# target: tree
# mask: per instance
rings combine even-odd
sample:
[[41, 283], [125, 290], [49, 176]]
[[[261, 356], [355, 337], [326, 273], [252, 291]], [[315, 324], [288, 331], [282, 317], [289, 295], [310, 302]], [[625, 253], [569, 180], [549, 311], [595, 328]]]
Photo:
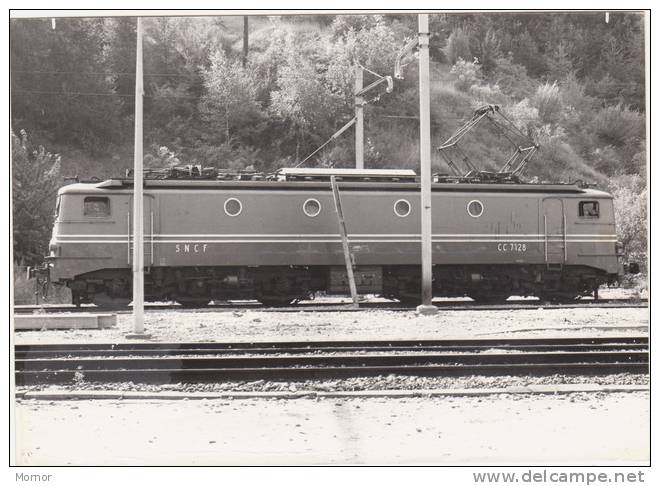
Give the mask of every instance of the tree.
[[48, 153], [43, 146], [34, 147], [31, 143], [25, 130], [21, 130], [20, 137], [11, 132], [12, 149], [13, 239], [14, 261], [22, 265], [34, 265], [40, 262], [47, 251], [47, 247], [52, 227], [56, 192], [59, 185], [60, 155]]
[[322, 78], [315, 70], [311, 63], [291, 50], [286, 63], [278, 69], [277, 85], [279, 89], [271, 93], [271, 110], [278, 117], [291, 124], [295, 133], [295, 161], [299, 160], [302, 145], [306, 137], [317, 136], [323, 134], [332, 135], [331, 128], [337, 117], [338, 100], [323, 82]]
[[108, 78], [112, 86], [113, 91], [118, 95], [122, 115], [127, 116], [133, 115], [135, 110], [135, 74], [136, 46], [136, 19], [128, 17], [119, 17], [106, 20], [103, 31], [105, 47], [103, 51], [103, 64], [108, 73]]
[[463, 28], [454, 29], [447, 40], [446, 55], [449, 61], [452, 65], [458, 62], [459, 59], [470, 62], [472, 61], [472, 53], [470, 49], [470, 38]]
[[69, 18], [58, 20], [54, 29], [49, 19], [12, 19], [10, 25], [11, 52], [11, 84], [12, 126], [29, 127], [32, 133], [51, 142], [62, 143], [87, 150], [94, 154], [104, 151], [110, 143], [118, 140], [119, 127], [118, 112], [118, 100], [104, 71], [102, 60], [104, 43], [102, 19]]
[[202, 72], [206, 92], [202, 97], [199, 107], [203, 119], [224, 132], [224, 143], [229, 146], [232, 141], [232, 137], [238, 133], [242, 126], [255, 122], [258, 118], [262, 108], [256, 99], [257, 87], [249, 65], [244, 68], [240, 60], [230, 60], [222, 50], [218, 50], [211, 56], [211, 66]]
[[617, 237], [623, 244], [624, 252], [629, 260], [639, 263], [642, 270], [646, 270], [647, 250], [647, 188], [645, 179], [637, 174], [630, 176], [621, 176], [611, 179], [610, 188], [614, 198], [615, 220], [617, 224]]
[[571, 55], [572, 46], [564, 40], [561, 40], [552, 51], [547, 58], [548, 69], [552, 76], [553, 80], [558, 80], [566, 77], [573, 71], [573, 65]]
[[489, 74], [494, 71], [497, 65], [497, 60], [500, 56], [500, 43], [498, 37], [493, 28], [479, 28], [474, 31], [470, 37], [470, 48], [474, 56], [478, 59], [484, 73]]

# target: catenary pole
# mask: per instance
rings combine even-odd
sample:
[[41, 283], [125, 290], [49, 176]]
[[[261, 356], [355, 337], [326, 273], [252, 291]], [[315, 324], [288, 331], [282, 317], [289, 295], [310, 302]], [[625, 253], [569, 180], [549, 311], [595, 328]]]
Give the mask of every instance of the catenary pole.
[[363, 69], [361, 65], [356, 62], [355, 67], [355, 116], [356, 120], [355, 129], [355, 169], [364, 169], [364, 112], [363, 97], [357, 95], [363, 88]]
[[419, 55], [420, 131], [420, 158], [421, 198], [421, 249], [422, 271], [422, 304], [416, 308], [418, 312], [424, 314], [433, 314], [437, 312], [437, 308], [432, 305], [432, 212], [430, 134], [430, 74], [429, 51], [429, 29], [428, 14], [418, 14], [419, 31], [418, 35]]
[[138, 16], [137, 24], [136, 69], [135, 106], [134, 174], [133, 215], [133, 301], [134, 334], [144, 334], [144, 245], [143, 222], [144, 217], [143, 210], [143, 67], [142, 44], [142, 20]]

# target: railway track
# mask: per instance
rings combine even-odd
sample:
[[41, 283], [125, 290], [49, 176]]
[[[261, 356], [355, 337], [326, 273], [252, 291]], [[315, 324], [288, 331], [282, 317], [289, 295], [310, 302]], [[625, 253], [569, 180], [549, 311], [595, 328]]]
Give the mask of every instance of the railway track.
[[50, 383], [105, 382], [166, 383], [272, 380], [328, 379], [396, 374], [420, 376], [513, 375], [649, 373], [648, 337], [554, 338], [396, 341], [347, 341], [244, 343], [133, 343], [109, 344], [15, 345], [15, 377], [17, 386]]
[[[359, 308], [355, 308], [346, 302], [330, 302], [320, 303], [305, 301], [292, 306], [280, 307], [267, 307], [255, 301], [221, 303], [192, 309], [182, 307], [177, 304], [145, 304], [145, 311], [213, 312], [231, 312], [243, 310], [266, 310], [270, 312], [352, 312], [367, 310], [409, 311], [414, 307], [404, 306], [398, 302], [361, 302]], [[443, 310], [452, 311], [475, 310], [531, 310], [539, 307], [564, 309], [581, 308], [643, 308], [648, 306], [648, 299], [603, 299], [591, 300], [580, 300], [568, 303], [550, 303], [533, 300], [513, 300], [500, 304], [482, 304], [470, 301], [437, 301], [433, 304]], [[14, 307], [14, 314], [28, 314], [38, 312], [53, 313], [76, 312], [100, 312], [109, 310], [92, 305], [85, 305], [78, 307], [71, 305], [20, 305]], [[111, 309], [114, 313], [131, 313], [131, 307], [120, 309]]]

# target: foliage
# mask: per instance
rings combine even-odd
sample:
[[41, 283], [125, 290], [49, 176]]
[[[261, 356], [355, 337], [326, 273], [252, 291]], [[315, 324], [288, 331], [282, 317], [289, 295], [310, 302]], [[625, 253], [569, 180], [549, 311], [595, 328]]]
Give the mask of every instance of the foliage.
[[156, 169], [159, 168], [170, 168], [181, 165], [180, 159], [166, 146], [162, 146], [158, 147], [154, 147], [154, 154], [148, 153], [144, 156], [144, 167]]
[[[257, 88], [249, 69], [243, 66], [239, 60], [229, 60], [222, 50], [218, 50], [212, 55], [210, 67], [202, 73], [206, 92], [201, 99], [199, 108], [203, 121], [216, 130], [216, 135], [215, 139], [229, 145], [234, 133], [241, 127], [255, 123], [259, 119], [261, 107], [256, 98]], [[218, 136], [222, 132], [224, 137]]]
[[451, 64], [455, 64], [459, 62], [459, 60], [472, 60], [473, 56], [470, 47], [470, 39], [466, 32], [460, 28], [456, 28], [450, 35], [447, 41], [446, 54], [447, 59]]
[[537, 89], [531, 100], [532, 104], [538, 111], [539, 117], [543, 123], [557, 123], [561, 116], [563, 109], [562, 100], [560, 90], [556, 83], [551, 84], [545, 83], [537, 88]]
[[59, 174], [60, 168], [60, 155], [48, 153], [43, 146], [35, 146], [31, 143], [25, 130], [21, 130], [20, 137], [11, 132], [12, 152], [13, 232], [13, 249], [14, 261], [23, 265], [33, 265], [41, 261], [46, 252], [52, 226], [55, 195], [61, 182]]
[[475, 29], [471, 38], [471, 51], [482, 67], [484, 73], [489, 74], [493, 72], [497, 66], [498, 60], [500, 56], [500, 42], [496, 33], [492, 27], [486, 29], [482, 24]]
[[45, 291], [46, 295], [43, 294], [43, 289], [36, 289], [36, 278], [29, 279], [27, 273], [28, 267], [18, 265], [14, 262], [13, 269], [13, 281], [12, 289], [14, 305], [31, 305], [47, 303], [52, 304], [71, 304], [71, 293], [69, 288], [63, 285], [59, 285], [48, 283]]
[[452, 68], [451, 73], [455, 79], [454, 86], [461, 91], [466, 91], [475, 84], [479, 80], [481, 67], [477, 61], [469, 62], [461, 58], [459, 58]]
[[469, 92], [470, 95], [473, 99], [478, 100], [479, 105], [490, 104], [503, 105], [509, 100], [497, 84], [493, 85], [488, 84], [484, 85], [479, 85], [475, 84], [470, 87]]
[[541, 54], [539, 46], [535, 41], [533, 37], [527, 29], [519, 35], [515, 37], [512, 44], [513, 58], [516, 63], [523, 65], [532, 76], [539, 76], [546, 73], [546, 59]]
[[300, 159], [300, 147], [306, 137], [312, 137], [319, 133], [327, 133], [331, 121], [328, 116], [334, 111], [333, 102], [337, 101], [330, 90], [326, 86], [310, 62], [299, 56], [293, 55], [284, 66], [280, 67], [277, 82], [278, 90], [271, 94], [271, 108], [272, 112], [290, 125], [296, 135], [296, 141], [295, 162]]
[[490, 76], [491, 80], [500, 87], [503, 92], [515, 99], [519, 100], [532, 95], [536, 86], [538, 83], [529, 77], [525, 67], [513, 61], [512, 55], [497, 59], [497, 64]]
[[614, 197], [615, 218], [617, 225], [618, 238], [623, 244], [625, 253], [630, 261], [638, 262], [642, 271], [646, 271], [647, 253], [647, 189], [646, 180], [640, 175], [614, 177], [610, 181], [610, 190]]
[[525, 98], [517, 103], [511, 105], [506, 108], [507, 116], [520, 130], [530, 135], [534, 135], [540, 124], [540, 118], [538, 108], [532, 105], [529, 99]]
[[230, 141], [230, 144], [214, 145], [205, 144], [197, 146], [196, 155], [200, 158], [193, 161], [206, 167], [213, 167], [232, 170], [257, 169], [264, 170], [259, 150], [249, 146], [245, 146], [235, 141]]
[[[242, 66], [242, 17], [153, 18], [145, 20], [145, 144], [166, 145], [183, 160], [201, 162], [220, 145], [253, 148], [262, 167], [269, 168], [279, 160], [294, 159], [313, 150], [351, 117], [353, 110], [354, 68], [356, 61], [381, 75], [391, 74], [394, 60], [405, 39], [416, 36], [416, 17], [406, 14], [388, 15], [351, 15], [250, 17], [249, 65]], [[596, 136], [589, 132], [600, 110], [620, 105], [640, 114], [644, 107], [643, 17], [635, 14], [612, 13], [607, 25], [600, 14], [546, 14], [534, 15], [505, 13], [453, 14], [431, 15], [433, 49], [443, 48], [446, 55], [433, 57], [458, 66], [450, 77], [442, 64], [433, 69], [440, 85], [454, 80], [458, 89], [475, 100], [514, 106], [526, 98], [539, 110], [540, 123], [559, 123], [569, 130], [566, 142], [588, 162], [596, 163], [596, 150], [611, 144], [622, 159], [629, 160], [639, 137], [617, 136], [617, 121], [608, 113]], [[12, 126], [25, 126], [44, 143], [69, 152], [90, 153], [90, 166], [112, 158], [130, 163], [134, 84], [135, 20], [130, 18], [58, 19], [55, 30], [46, 19], [14, 19], [10, 22], [12, 79]], [[417, 82], [414, 56], [404, 59], [406, 80], [396, 80], [394, 92], [367, 108], [367, 114], [415, 115]], [[431, 87], [452, 105], [448, 111], [439, 111], [434, 122], [445, 131], [456, 127], [456, 121], [472, 108], [453, 92]], [[389, 133], [373, 140], [397, 138], [402, 127], [390, 123], [377, 127]], [[348, 138], [335, 141], [349, 157], [352, 144]], [[554, 83], [559, 86], [563, 107], [560, 119]], [[382, 161], [390, 158], [380, 147], [376, 147]], [[365, 84], [375, 79], [366, 72]]]
[[619, 104], [618, 105], [605, 107], [598, 111], [593, 120], [592, 126], [594, 133], [606, 143], [619, 147], [625, 144], [635, 138], [641, 137], [644, 127], [644, 120], [639, 113]]
[[564, 40], [560, 40], [548, 55], [547, 60], [548, 71], [550, 72], [555, 79], [560, 79], [566, 77], [571, 73], [573, 68], [572, 57], [572, 47], [570, 43]]
[[[12, 126], [28, 127], [32, 132], [41, 131], [48, 133], [53, 139], [66, 140], [67, 144], [80, 146], [94, 154], [106, 149], [110, 143], [118, 140], [121, 133], [119, 119], [119, 98], [113, 94], [111, 84], [98, 68], [103, 53], [103, 21], [99, 19], [79, 19], [58, 19], [54, 30], [50, 19], [11, 19], [10, 24], [11, 47], [10, 58], [12, 69], [11, 89]], [[90, 97], [84, 93], [94, 93]]]
[[[353, 97], [356, 62], [374, 72], [384, 75], [391, 74], [392, 69], [404, 34], [396, 35], [396, 25], [387, 24], [382, 16], [367, 17], [370, 21], [362, 20], [360, 29], [346, 27], [349, 16], [338, 16], [332, 26], [332, 39], [318, 39], [321, 45], [326, 44], [327, 66], [324, 76], [331, 91], [342, 99], [347, 107], [353, 107]], [[365, 85], [373, 79], [371, 73], [364, 73]]]
[[557, 181], [572, 182], [580, 180], [597, 184], [604, 184], [608, 181], [602, 174], [594, 169], [585, 159], [580, 156], [566, 140], [562, 130], [558, 131], [546, 125], [539, 129], [537, 136], [540, 146], [539, 154], [535, 159], [537, 163], [542, 160], [542, 165], [536, 165], [535, 169], [544, 181]]

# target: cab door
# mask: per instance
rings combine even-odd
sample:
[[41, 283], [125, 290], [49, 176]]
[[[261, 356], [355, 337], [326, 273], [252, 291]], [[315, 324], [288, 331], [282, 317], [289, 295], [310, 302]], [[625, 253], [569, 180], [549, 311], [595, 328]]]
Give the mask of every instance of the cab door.
[[566, 261], [566, 223], [563, 200], [557, 198], [547, 198], [543, 200], [542, 209], [543, 239], [544, 255], [546, 264], [564, 264]]
[[[157, 233], [157, 219], [155, 213], [155, 196], [145, 193], [143, 207], [143, 230], [144, 252], [144, 270], [148, 272], [156, 260], [156, 245], [155, 236]], [[133, 196], [131, 196], [129, 203], [129, 212], [127, 216], [127, 239], [128, 243], [127, 250], [127, 262], [130, 267], [133, 262], [133, 245], [134, 241], [133, 234]]]

